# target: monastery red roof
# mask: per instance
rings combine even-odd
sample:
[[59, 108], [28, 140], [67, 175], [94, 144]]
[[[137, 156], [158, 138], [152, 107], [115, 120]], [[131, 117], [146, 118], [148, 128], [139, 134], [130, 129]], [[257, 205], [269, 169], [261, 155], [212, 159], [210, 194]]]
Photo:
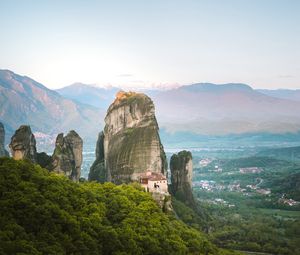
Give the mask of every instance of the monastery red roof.
[[145, 173], [142, 173], [140, 176], [141, 179], [146, 179], [152, 181], [156, 181], [167, 180], [165, 176], [161, 173], [152, 172], [149, 171]]

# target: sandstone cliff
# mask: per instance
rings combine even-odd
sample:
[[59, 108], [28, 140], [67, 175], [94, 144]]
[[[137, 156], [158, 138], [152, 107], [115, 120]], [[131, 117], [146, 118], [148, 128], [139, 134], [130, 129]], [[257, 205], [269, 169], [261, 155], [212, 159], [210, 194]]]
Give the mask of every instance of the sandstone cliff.
[[0, 157], [7, 156], [9, 156], [9, 153], [6, 151], [5, 146], [5, 130], [3, 125], [0, 121]]
[[76, 132], [72, 130], [65, 137], [62, 133], [57, 136], [54, 152], [52, 156], [51, 163], [46, 167], [51, 171], [64, 174], [70, 179], [74, 181], [78, 181], [80, 177], [82, 160], [82, 152], [83, 142], [80, 136]]
[[192, 156], [191, 152], [187, 151], [182, 151], [177, 154], [173, 154], [170, 161], [171, 179], [171, 183], [170, 187], [171, 189], [171, 193], [178, 199], [190, 206], [195, 206], [195, 203], [192, 192], [192, 179], [193, 169], [192, 160]]
[[160, 139], [158, 131], [159, 130], [155, 115], [154, 105], [151, 99], [144, 94], [132, 92], [119, 92], [114, 102], [110, 105], [105, 118], [105, 126], [103, 134], [104, 164], [106, 181], [111, 181], [117, 184], [130, 182], [138, 179], [140, 174], [147, 171], [155, 172], [166, 173], [167, 165], [166, 157]]
[[37, 163], [37, 159], [36, 142], [34, 135], [32, 133], [30, 126], [22, 125], [16, 130], [14, 135], [11, 138], [11, 142], [9, 146], [10, 148], [12, 157], [17, 160], [26, 159], [27, 159], [34, 163]]
[[88, 178], [89, 181], [97, 181], [103, 183], [107, 180], [104, 161], [104, 133], [102, 132], [100, 132], [98, 136], [98, 138], [96, 146], [96, 158], [92, 166], [91, 166]]

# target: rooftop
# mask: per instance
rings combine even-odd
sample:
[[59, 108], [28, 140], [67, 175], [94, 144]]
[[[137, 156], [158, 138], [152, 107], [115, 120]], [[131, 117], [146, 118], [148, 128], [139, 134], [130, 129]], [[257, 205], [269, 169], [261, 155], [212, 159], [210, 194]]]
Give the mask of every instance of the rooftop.
[[167, 180], [167, 178], [161, 173], [154, 172], [148, 171], [146, 173], [142, 173], [140, 176], [141, 179], [145, 179], [153, 181]]

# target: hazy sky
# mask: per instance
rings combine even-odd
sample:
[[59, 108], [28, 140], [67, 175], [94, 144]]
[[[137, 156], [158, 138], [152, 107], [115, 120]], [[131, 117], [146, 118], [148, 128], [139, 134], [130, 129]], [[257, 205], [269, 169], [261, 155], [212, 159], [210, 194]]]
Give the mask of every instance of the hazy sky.
[[68, 85], [74, 82], [136, 86], [187, 84], [197, 82], [211, 82], [216, 83], [239, 82], [247, 83], [256, 88], [300, 88], [300, 0], [209, 0], [205, 1], [199, 0], [192, 1], [186, 0], [108, 0], [104, 1], [74, 0], [70, 1], [40, 0], [0, 0], [0, 69], [9, 69], [17, 73], [31, 77], [52, 89]]

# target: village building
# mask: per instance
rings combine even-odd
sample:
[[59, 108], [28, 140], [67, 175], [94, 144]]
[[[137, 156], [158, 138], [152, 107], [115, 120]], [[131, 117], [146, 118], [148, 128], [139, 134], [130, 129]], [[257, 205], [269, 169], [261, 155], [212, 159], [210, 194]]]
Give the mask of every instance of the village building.
[[212, 159], [205, 158], [205, 159], [200, 160], [199, 163], [200, 167], [205, 167], [209, 165], [212, 161]]
[[271, 190], [267, 189], [257, 189], [257, 191], [256, 189], [257, 193], [264, 194], [262, 195], [267, 195], [271, 194]]
[[145, 172], [147, 173], [143, 173], [139, 176], [140, 180], [140, 184], [144, 187], [147, 192], [151, 192], [151, 193], [155, 192], [164, 193], [168, 193], [168, 184], [167, 179], [163, 174], [149, 171]]
[[290, 206], [294, 206], [299, 204], [300, 202], [296, 201], [292, 199], [281, 198], [277, 201], [280, 203], [282, 203]]
[[258, 167], [247, 167], [245, 168], [239, 168], [239, 172], [243, 174], [254, 173], [260, 173], [262, 172], [262, 168]]

